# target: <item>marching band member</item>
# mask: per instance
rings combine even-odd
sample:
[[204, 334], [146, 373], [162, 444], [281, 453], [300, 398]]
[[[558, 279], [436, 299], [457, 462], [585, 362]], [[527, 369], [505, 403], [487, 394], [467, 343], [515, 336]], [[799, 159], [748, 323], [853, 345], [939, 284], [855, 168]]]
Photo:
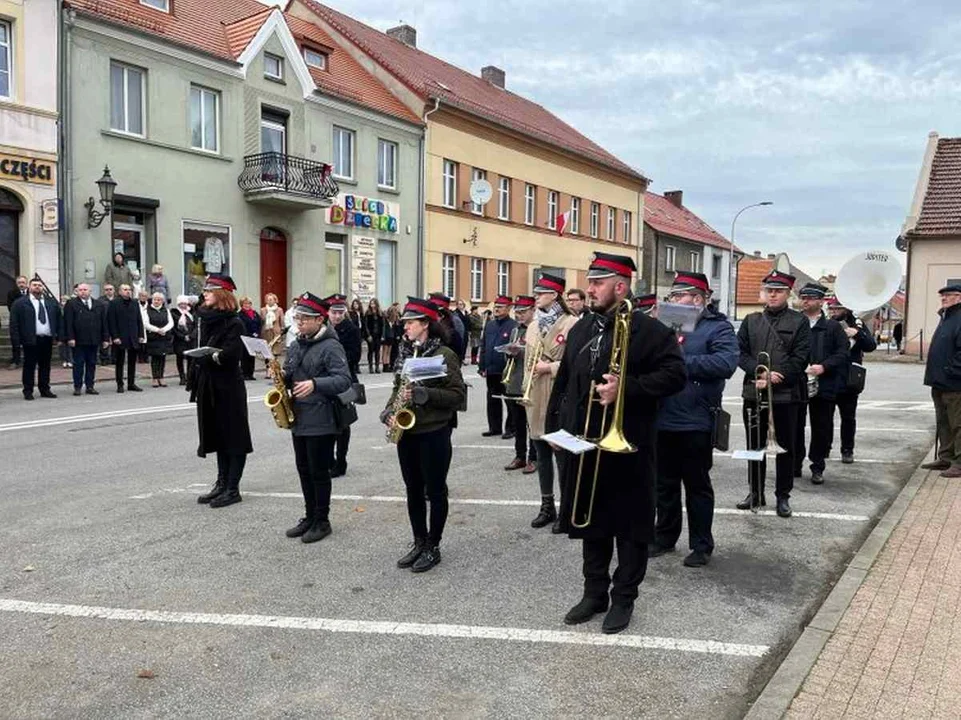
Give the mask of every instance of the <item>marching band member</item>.
[[[416, 573], [428, 571], [441, 562], [440, 545], [448, 514], [447, 486], [446, 482], [452, 456], [451, 434], [457, 411], [466, 400], [466, 389], [460, 369], [460, 358], [448, 345], [450, 339], [438, 320], [439, 315], [435, 306], [427, 300], [409, 297], [402, 316], [405, 328], [405, 337], [401, 344], [395, 375], [393, 392], [380, 419], [390, 428], [394, 427], [395, 408], [404, 407], [414, 411], [415, 425], [403, 433], [397, 444], [398, 457], [406, 489], [407, 507], [413, 535], [411, 550], [396, 562], [399, 568], [409, 568]], [[403, 362], [415, 354], [419, 357], [444, 356], [447, 377], [427, 380], [412, 386], [404, 383]], [[428, 527], [427, 498], [430, 502], [430, 522]]]
[[328, 310], [323, 300], [306, 291], [298, 299], [294, 316], [298, 329], [297, 339], [288, 349], [283, 368], [284, 380], [293, 397], [295, 422], [291, 429], [296, 465], [305, 502], [305, 517], [285, 533], [289, 538], [300, 537], [303, 543], [317, 542], [330, 535], [329, 511], [331, 491], [330, 462], [336, 437], [340, 434], [334, 403], [341, 402], [337, 396], [351, 388], [351, 375], [346, 355], [336, 332], [326, 324]]
[[653, 293], [634, 297], [634, 308], [649, 316], [656, 318], [657, 316], [657, 295]]
[[506, 362], [505, 353], [495, 351], [496, 347], [508, 344], [516, 323], [510, 316], [511, 298], [502, 295], [496, 298], [493, 305], [493, 315], [484, 326], [479, 358], [479, 375], [485, 378], [487, 389], [487, 410], [488, 430], [481, 434], [485, 437], [501, 435], [503, 424], [503, 407], [501, 397], [505, 394], [502, 380]]
[[709, 561], [714, 549], [712, 530], [714, 495], [710, 475], [713, 462], [713, 435], [716, 409], [720, 408], [725, 383], [737, 370], [739, 347], [732, 325], [709, 301], [711, 291], [707, 277], [701, 273], [677, 272], [668, 298], [671, 303], [695, 306], [700, 312], [694, 330], [680, 337], [687, 373], [687, 382], [684, 391], [666, 399], [658, 417], [657, 462], [657, 518], [655, 540], [650, 549], [650, 558], [673, 551], [682, 529], [681, 486], [683, 482], [686, 503], [690, 553], [682, 562], [689, 567], [705, 566]]
[[[588, 294], [593, 314], [585, 317], [571, 329], [549, 402], [547, 430], [561, 428], [575, 435], [584, 435], [588, 409], [592, 406], [587, 436], [599, 437], [603, 416], [612, 424], [619, 412], [623, 413], [623, 434], [637, 451], [622, 453], [591, 451], [582, 456], [584, 463], [569, 457], [561, 464], [566, 475], [563, 507], [573, 507], [583, 528], [570, 527], [569, 537], [583, 540], [584, 597], [563, 618], [566, 624], [580, 624], [609, 608], [601, 629], [606, 633], [617, 633], [629, 625], [639, 585], [646, 573], [648, 544], [654, 536], [656, 417], [660, 400], [681, 390], [685, 383], [684, 361], [672, 330], [639, 312], [627, 313], [628, 348], [620, 376], [610, 373], [615, 328], [625, 322], [620, 303], [628, 297], [635, 265], [631, 257], [596, 253], [588, 271]], [[596, 489], [590, 523], [583, 521], [599, 453]], [[572, 496], [580, 466], [584, 488], [577, 504]], [[616, 543], [618, 562], [611, 584], [610, 566]], [[590, 397], [593, 380], [600, 406]], [[619, 383], [624, 382], [623, 402], [618, 402]]]
[[[826, 301], [832, 318], [841, 323], [850, 345], [850, 363], [863, 364], [864, 353], [873, 352], [878, 346], [872, 334], [849, 309], [845, 307], [835, 296]], [[850, 464], [854, 462], [854, 454], [856, 430], [856, 418], [858, 398], [864, 388], [850, 388], [846, 384], [838, 394], [836, 403], [840, 416], [841, 463]]]
[[556, 534], [563, 530], [555, 508], [554, 481], [554, 452], [549, 443], [540, 439], [545, 432], [545, 420], [552, 387], [564, 352], [566, 340], [577, 319], [564, 301], [565, 279], [560, 277], [544, 273], [537, 281], [533, 290], [537, 308], [526, 332], [526, 346], [531, 353], [539, 343], [540, 347], [539, 357], [528, 359], [533, 377], [524, 381], [530, 382], [530, 404], [525, 408], [531, 438], [536, 451], [541, 501], [541, 509], [530, 525], [534, 528], [540, 528], [553, 523], [552, 532]]
[[438, 311], [438, 321], [448, 332], [450, 338], [448, 345], [455, 353], [459, 353], [459, 357], [463, 357], [463, 350], [467, 343], [467, 332], [462, 320], [458, 314], [449, 310], [453, 300], [441, 291], [436, 291], [429, 294], [428, 299]]
[[[743, 415], [749, 449], [764, 449], [768, 428], [769, 416], [773, 414], [777, 443], [787, 451], [778, 455], [776, 461], [777, 514], [784, 518], [792, 516], [789, 500], [793, 484], [794, 453], [798, 408], [805, 396], [804, 383], [810, 345], [810, 326], [802, 315], [788, 307], [789, 294], [796, 280], [794, 276], [774, 270], [761, 281], [766, 306], [763, 311], [749, 314], [743, 321], [738, 332], [740, 352], [739, 366], [744, 370]], [[749, 495], [735, 506], [743, 510], [766, 505], [764, 489], [767, 462], [765, 458], [759, 461], [749, 461]], [[759, 378], [756, 374], [758, 355], [763, 352], [770, 355], [770, 373]], [[773, 409], [766, 407], [768, 381], [772, 385]], [[759, 407], [759, 397], [765, 406]]]
[[[335, 294], [330, 296], [323, 301], [329, 308], [328, 313], [330, 323], [334, 328], [346, 354], [352, 383], [359, 382], [355, 370], [359, 365], [362, 353], [362, 342], [359, 329], [351, 322], [343, 322], [347, 317], [347, 297], [342, 294]], [[341, 477], [346, 474], [347, 460], [351, 435], [350, 425], [347, 425], [337, 437], [335, 451], [336, 456], [330, 471], [331, 478]]]
[[[523, 468], [523, 474], [531, 474], [536, 471], [535, 461], [536, 455], [532, 445], [528, 445], [528, 420], [525, 406], [516, 400], [505, 399], [508, 415], [513, 419], [509, 425], [514, 431], [515, 458], [503, 469], [510, 471]], [[514, 317], [516, 324], [517, 336], [521, 345], [525, 342], [526, 333], [534, 313], [535, 301], [533, 296], [519, 295], [514, 298]], [[514, 372], [523, 379], [526, 362], [525, 348], [515, 355]], [[505, 383], [505, 393], [509, 391]]]
[[198, 502], [216, 508], [242, 502], [239, 487], [248, 454], [253, 451], [248, 421], [247, 395], [240, 362], [246, 350], [241, 340], [245, 328], [238, 315], [239, 305], [235, 295], [236, 285], [228, 275], [212, 274], [207, 277], [203, 290], [203, 303], [197, 311], [200, 346], [216, 348], [216, 353], [195, 359], [190, 384], [190, 402], [196, 402], [199, 434], [198, 455], [203, 458], [209, 453], [216, 453], [218, 470], [217, 479], [211, 492], [198, 497]]
[[800, 405], [797, 428], [794, 463], [794, 477], [801, 477], [805, 455], [805, 426], [808, 413], [810, 414], [811, 432], [810, 450], [807, 454], [811, 462], [811, 483], [822, 485], [826, 459], [833, 439], [835, 404], [838, 394], [847, 384], [849, 372], [849, 347], [848, 338], [839, 322], [824, 316], [821, 307], [828, 288], [815, 283], [807, 283], [799, 292], [803, 313], [809, 324], [811, 333], [809, 358], [806, 370], [808, 391], [808, 403]]

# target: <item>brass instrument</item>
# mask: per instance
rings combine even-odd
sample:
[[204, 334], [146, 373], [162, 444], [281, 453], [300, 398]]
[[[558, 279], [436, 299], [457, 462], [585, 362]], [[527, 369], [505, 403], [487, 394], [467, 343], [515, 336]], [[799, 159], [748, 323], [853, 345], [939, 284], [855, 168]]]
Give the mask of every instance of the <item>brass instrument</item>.
[[528, 407], [532, 406], [531, 392], [534, 378], [534, 368], [541, 359], [543, 353], [544, 341], [544, 336], [538, 333], [537, 339], [535, 343], [532, 347], [528, 348], [525, 354], [525, 366], [521, 397], [518, 401], [521, 405]]
[[[295, 424], [295, 416], [293, 406], [293, 400], [289, 393], [284, 380], [284, 372], [275, 355], [271, 360], [266, 361], [275, 386], [267, 392], [264, 398], [264, 404], [270, 411], [278, 427], [282, 429], [289, 429]], [[271, 351], [278, 341], [284, 337], [281, 333], [270, 344]]]
[[[514, 376], [517, 355], [510, 355], [507, 359], [504, 372], [502, 376], [502, 384], [506, 387], [510, 384]], [[509, 344], [513, 344], [517, 342], [519, 335], [519, 327], [515, 326], [510, 335]]]
[[[386, 434], [387, 443], [398, 444], [404, 432], [414, 427], [416, 423], [416, 417], [412, 408], [402, 399], [407, 390], [413, 385], [408, 377], [404, 376], [402, 371], [401, 379], [397, 392], [391, 405], [391, 415], [394, 420], [393, 426], [388, 426]], [[415, 346], [413, 357], [417, 357], [419, 348]]]
[[[765, 454], [770, 457], [788, 452], [779, 445], [776, 439], [775, 423], [773, 409], [773, 385], [767, 376], [766, 391], [766, 398], [768, 413], [768, 427], [765, 450]], [[762, 351], [758, 353], [755, 374], [755, 379], [761, 379], [761, 375], [770, 376], [771, 357], [769, 353]], [[758, 414], [763, 407], [761, 390], [756, 390]], [[766, 362], [762, 359], [766, 357]]]
[[622, 453], [632, 453], [637, 451], [636, 447], [627, 440], [623, 433], [624, 413], [624, 396], [626, 381], [624, 374], [627, 364], [633, 308], [631, 300], [625, 299], [620, 301], [615, 309], [613, 318], [614, 326], [608, 373], [619, 377], [617, 396], [613, 408], [613, 418], [608, 428], [608, 409], [602, 406], [601, 424], [598, 438], [588, 438], [593, 405], [601, 401], [595, 397], [596, 382], [592, 380], [590, 387], [583, 439], [596, 444], [594, 469], [591, 481], [589, 502], [582, 520], [578, 521], [578, 512], [582, 481], [584, 474], [584, 458], [586, 453], [580, 455], [572, 503], [572, 512], [571, 523], [574, 528], [583, 529], [591, 524], [596, 491], [599, 478], [600, 462], [602, 452]]

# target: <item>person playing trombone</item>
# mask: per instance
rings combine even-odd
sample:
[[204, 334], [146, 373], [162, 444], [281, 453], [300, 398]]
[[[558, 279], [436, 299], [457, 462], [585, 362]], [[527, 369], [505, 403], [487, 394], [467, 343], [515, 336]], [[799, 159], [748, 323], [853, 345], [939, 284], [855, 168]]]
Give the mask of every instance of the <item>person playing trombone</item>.
[[[660, 400], [685, 388], [686, 371], [675, 333], [664, 325], [634, 310], [628, 298], [635, 265], [630, 257], [597, 252], [589, 268], [587, 292], [593, 314], [583, 317], [570, 331], [548, 406], [547, 431], [559, 429], [590, 439], [612, 438], [600, 444], [610, 450], [592, 450], [577, 457], [568, 457], [561, 463], [565, 477], [562, 510], [570, 519], [569, 537], [583, 540], [584, 597], [563, 618], [567, 625], [583, 623], [607, 610], [602, 627], [604, 633], [618, 633], [629, 625], [636, 596], [647, 569], [648, 543], [653, 541], [654, 531], [657, 415]], [[616, 544], [618, 559], [612, 582], [610, 566]]]
[[526, 354], [527, 347], [525, 344], [528, 330], [534, 314], [535, 300], [533, 296], [519, 295], [514, 298], [514, 319], [517, 324], [515, 330], [520, 349], [513, 353], [513, 366], [512, 377], [517, 379], [515, 388], [513, 381], [509, 386], [506, 371], [504, 377], [505, 399], [508, 417], [513, 419], [507, 426], [514, 428], [515, 458], [504, 468], [507, 472], [523, 468], [523, 474], [533, 474], [536, 470], [536, 452], [532, 444], [528, 443], [528, 420], [526, 408], [519, 400], [523, 397], [529, 359]]

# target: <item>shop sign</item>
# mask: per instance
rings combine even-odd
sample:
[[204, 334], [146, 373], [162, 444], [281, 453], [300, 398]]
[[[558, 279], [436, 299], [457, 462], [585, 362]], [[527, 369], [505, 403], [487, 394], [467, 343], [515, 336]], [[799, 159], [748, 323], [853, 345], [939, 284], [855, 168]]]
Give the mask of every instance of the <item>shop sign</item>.
[[59, 200], [55, 199], [49, 199], [40, 203], [41, 215], [41, 230], [45, 232], [51, 232], [59, 230]]
[[0, 177], [26, 182], [49, 185], [54, 185], [53, 170], [53, 163], [46, 161], [31, 158], [0, 153]]
[[354, 237], [351, 241], [351, 288], [353, 296], [359, 298], [365, 305], [376, 294], [376, 242], [373, 238], [365, 237]]
[[328, 211], [328, 222], [333, 225], [340, 225], [394, 233], [398, 232], [399, 224], [398, 209], [389, 203], [379, 200], [353, 195], [342, 194], [337, 197], [334, 205]]

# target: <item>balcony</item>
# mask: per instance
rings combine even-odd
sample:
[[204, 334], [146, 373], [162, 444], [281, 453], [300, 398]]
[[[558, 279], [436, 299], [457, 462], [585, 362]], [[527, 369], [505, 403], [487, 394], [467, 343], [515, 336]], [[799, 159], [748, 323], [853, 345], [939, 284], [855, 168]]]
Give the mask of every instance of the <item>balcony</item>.
[[244, 168], [237, 182], [249, 202], [254, 202], [290, 210], [305, 210], [330, 207], [339, 191], [339, 186], [332, 176], [332, 165], [275, 152], [266, 152], [245, 157]]

